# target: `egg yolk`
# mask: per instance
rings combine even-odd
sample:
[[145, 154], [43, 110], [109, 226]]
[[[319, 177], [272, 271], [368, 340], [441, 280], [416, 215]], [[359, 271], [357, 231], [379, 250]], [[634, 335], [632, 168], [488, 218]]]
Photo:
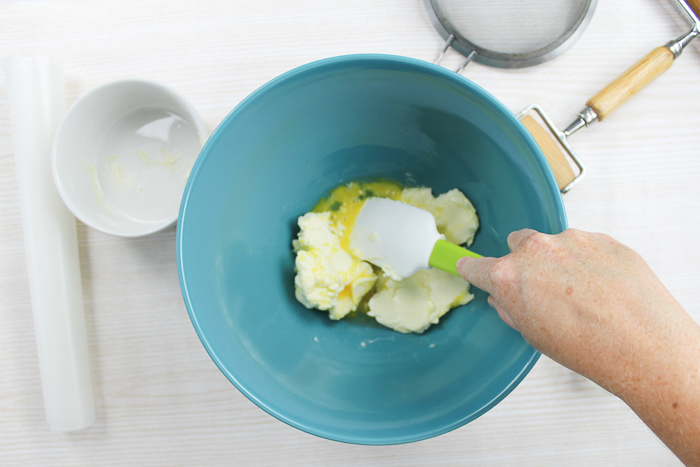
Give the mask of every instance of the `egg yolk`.
[[353, 182], [338, 187], [332, 191], [328, 197], [322, 199], [313, 207], [312, 212], [330, 212], [330, 219], [334, 226], [340, 234], [340, 246], [350, 254], [350, 237], [357, 217], [366, 199], [370, 197], [380, 197], [401, 200], [403, 185], [390, 180], [378, 180], [370, 182]]

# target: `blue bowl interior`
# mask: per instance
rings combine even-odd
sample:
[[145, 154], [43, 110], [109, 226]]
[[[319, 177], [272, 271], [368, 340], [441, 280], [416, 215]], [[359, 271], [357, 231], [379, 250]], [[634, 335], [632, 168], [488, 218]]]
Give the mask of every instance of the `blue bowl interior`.
[[221, 123], [201, 152], [186, 186], [178, 224], [178, 261], [183, 295], [196, 332], [218, 367], [246, 396], [272, 415], [300, 429], [329, 439], [362, 444], [396, 444], [428, 438], [461, 426], [485, 412], [512, 390], [533, 366], [539, 355], [520, 335], [501, 322], [478, 289], [474, 302], [454, 310], [422, 335], [401, 335], [363, 316], [334, 322], [322, 311], [305, 309], [294, 297], [294, 256], [290, 246], [298, 231], [296, 220], [338, 184], [360, 179], [389, 178], [410, 185], [431, 187], [436, 195], [457, 187], [473, 201], [482, 224], [472, 248], [485, 255], [507, 255], [506, 237], [511, 231], [527, 227], [554, 234], [566, 228], [566, 221], [560, 195], [550, 171], [534, 141], [503, 105], [464, 77], [425, 62], [392, 56], [351, 56], [325, 60], [300, 67], [268, 83], [245, 100]]

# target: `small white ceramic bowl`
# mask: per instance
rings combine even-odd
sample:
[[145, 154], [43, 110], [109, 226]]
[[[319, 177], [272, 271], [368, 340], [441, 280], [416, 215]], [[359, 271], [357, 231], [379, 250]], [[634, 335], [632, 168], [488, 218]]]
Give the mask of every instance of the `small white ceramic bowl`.
[[70, 211], [85, 224], [106, 233], [124, 237], [136, 237], [156, 232], [172, 225], [176, 222], [183, 192], [191, 168], [208, 135], [205, 126], [195, 110], [181, 95], [163, 85], [149, 81], [133, 79], [116, 81], [101, 86], [80, 97], [67, 111], [56, 130], [52, 153], [52, 171], [57, 190]]

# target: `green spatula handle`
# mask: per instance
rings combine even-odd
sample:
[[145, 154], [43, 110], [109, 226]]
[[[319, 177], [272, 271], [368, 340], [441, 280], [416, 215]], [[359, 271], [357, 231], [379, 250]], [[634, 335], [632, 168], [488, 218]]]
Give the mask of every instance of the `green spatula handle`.
[[434, 247], [429, 260], [429, 265], [436, 268], [459, 276], [456, 266], [457, 261], [461, 258], [466, 256], [478, 258], [480, 255], [471, 251], [444, 240], [438, 240]]

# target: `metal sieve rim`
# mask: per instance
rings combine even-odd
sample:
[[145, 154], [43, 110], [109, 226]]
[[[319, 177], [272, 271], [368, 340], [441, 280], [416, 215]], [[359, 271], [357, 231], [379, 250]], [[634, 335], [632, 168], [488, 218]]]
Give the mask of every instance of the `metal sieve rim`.
[[450, 46], [463, 55], [485, 65], [502, 68], [524, 68], [542, 63], [558, 56], [576, 42], [591, 21], [598, 0], [589, 0], [584, 13], [577, 18], [577, 22], [555, 41], [542, 48], [526, 53], [502, 53], [483, 48], [469, 41], [454, 27], [441, 10], [438, 0], [424, 0], [426, 10], [433, 25], [442, 37], [449, 42], [446, 46]]

